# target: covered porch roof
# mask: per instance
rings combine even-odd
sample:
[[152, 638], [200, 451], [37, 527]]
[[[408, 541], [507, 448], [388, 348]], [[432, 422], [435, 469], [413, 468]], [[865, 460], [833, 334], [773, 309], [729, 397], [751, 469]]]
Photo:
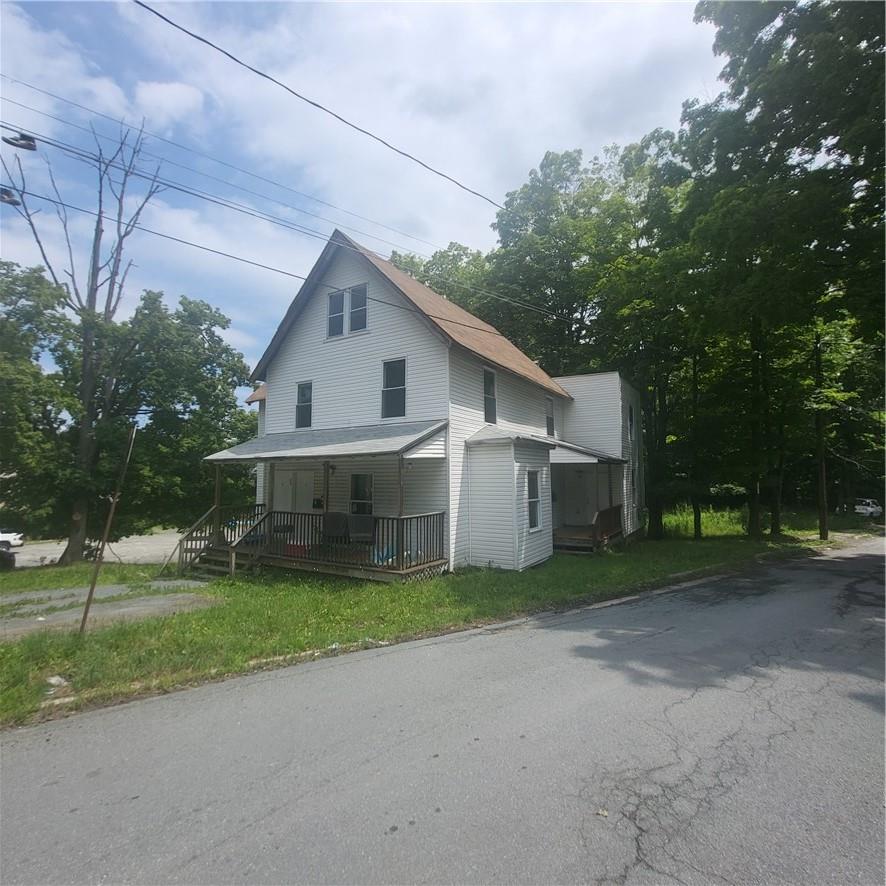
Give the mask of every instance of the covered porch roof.
[[548, 440], [556, 445], [550, 455], [550, 463], [555, 464], [594, 464], [598, 463], [615, 464], [623, 464], [627, 461], [620, 457], [614, 456], [604, 452], [575, 444], [561, 439], [551, 441], [547, 438], [537, 438], [541, 440]]
[[[410, 451], [437, 437], [443, 438], [448, 423], [445, 419], [419, 422], [391, 423], [367, 426], [323, 429], [307, 429], [263, 435], [208, 456], [204, 460], [215, 463], [237, 463], [300, 458], [327, 458], [349, 456], [402, 455], [409, 457]], [[423, 451], [424, 457], [431, 457], [426, 446]], [[443, 455], [446, 447], [440, 447]]]

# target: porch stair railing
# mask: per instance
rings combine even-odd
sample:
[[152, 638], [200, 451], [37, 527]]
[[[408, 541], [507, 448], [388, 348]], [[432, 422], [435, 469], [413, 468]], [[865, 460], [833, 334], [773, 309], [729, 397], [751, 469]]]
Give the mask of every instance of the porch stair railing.
[[179, 575], [197, 563], [205, 551], [214, 546], [221, 546], [229, 544], [243, 534], [243, 528], [255, 522], [256, 515], [265, 512], [263, 503], [249, 506], [213, 506], [194, 523], [182, 536], [167, 563], [177, 554]]
[[596, 546], [604, 545], [622, 534], [622, 505], [618, 504], [597, 512], [592, 523], [592, 534]]

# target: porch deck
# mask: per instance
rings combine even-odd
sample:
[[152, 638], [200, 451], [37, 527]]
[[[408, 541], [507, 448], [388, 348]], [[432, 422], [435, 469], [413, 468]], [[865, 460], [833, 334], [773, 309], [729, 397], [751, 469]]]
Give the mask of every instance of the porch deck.
[[195, 567], [208, 571], [232, 575], [239, 569], [260, 565], [389, 581], [433, 574], [443, 570], [447, 563], [444, 543], [445, 511], [392, 517], [335, 513], [303, 513], [283, 511], [265, 511], [260, 505], [245, 509], [212, 509], [183, 537], [179, 550], [179, 572]]
[[622, 505], [617, 505], [597, 512], [591, 524], [578, 526], [564, 525], [554, 530], [553, 537], [554, 548], [567, 551], [591, 552], [607, 546], [613, 542], [623, 538]]

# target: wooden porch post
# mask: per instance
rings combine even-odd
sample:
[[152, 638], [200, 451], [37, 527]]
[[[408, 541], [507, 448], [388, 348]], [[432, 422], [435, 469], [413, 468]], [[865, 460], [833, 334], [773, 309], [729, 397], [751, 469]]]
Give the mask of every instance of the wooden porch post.
[[404, 488], [404, 468], [403, 457], [402, 454], [398, 456], [398, 488], [399, 492], [398, 511], [398, 515], [402, 517], [404, 514], [405, 493]]
[[397, 537], [397, 550], [398, 564], [401, 571], [404, 567], [404, 523], [403, 519], [404, 511], [404, 492], [403, 457], [401, 453], [398, 456], [398, 489], [399, 495], [398, 506]]
[[270, 461], [268, 471], [268, 480], [265, 499], [267, 503], [266, 508], [266, 512], [272, 512], [274, 507], [275, 468], [275, 462]]
[[221, 519], [220, 515], [221, 497], [221, 465], [216, 462], [215, 469], [213, 505], [214, 509], [213, 524], [213, 536], [217, 544], [220, 541], [221, 529]]

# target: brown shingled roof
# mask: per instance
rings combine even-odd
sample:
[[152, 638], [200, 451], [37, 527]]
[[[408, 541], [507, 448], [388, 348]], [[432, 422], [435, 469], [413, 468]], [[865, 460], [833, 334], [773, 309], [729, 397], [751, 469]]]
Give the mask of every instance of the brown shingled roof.
[[456, 343], [491, 363], [529, 380], [557, 395], [571, 399], [570, 395], [540, 367], [493, 327], [402, 271], [390, 262], [380, 258], [342, 234], [351, 246], [367, 258], [401, 293], [430, 319], [432, 323]]
[[253, 372], [253, 379], [262, 379], [267, 366], [302, 308], [302, 293], [309, 295], [315, 281], [332, 256], [331, 247], [349, 248], [361, 255], [380, 273], [448, 339], [488, 362], [533, 382], [551, 393], [571, 400], [571, 395], [533, 361], [493, 327], [413, 278], [388, 261], [380, 258], [341, 232], [336, 230], [308, 277], [302, 289], [287, 312], [268, 348]]

